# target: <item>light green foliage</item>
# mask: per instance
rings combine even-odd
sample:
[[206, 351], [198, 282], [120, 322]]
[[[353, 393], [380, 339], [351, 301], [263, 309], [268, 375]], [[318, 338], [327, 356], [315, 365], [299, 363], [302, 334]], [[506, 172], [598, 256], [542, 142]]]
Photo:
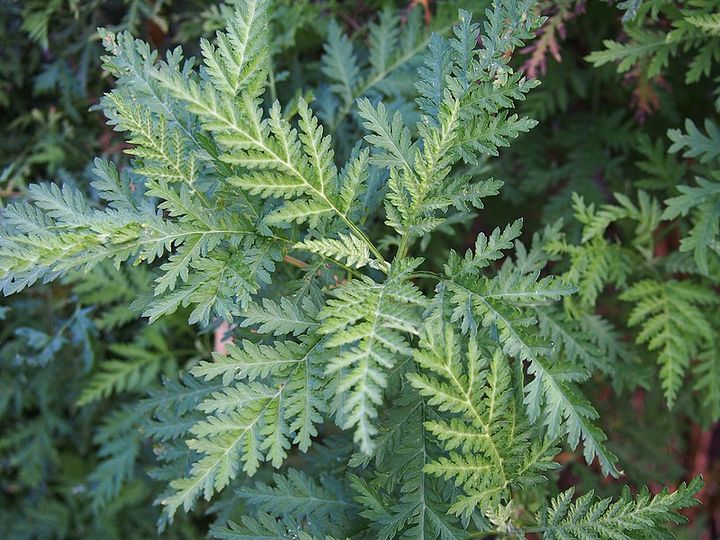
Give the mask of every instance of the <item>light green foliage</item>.
[[[200, 153], [209, 157], [199, 140], [191, 135], [185, 114], [152, 77], [160, 73], [155, 63], [156, 54], [141, 42], [136, 42], [127, 34], [117, 35], [105, 34], [104, 41], [111, 55], [106, 60], [106, 67], [119, 78], [121, 85], [105, 97], [102, 104], [111, 124], [118, 130], [128, 131], [137, 161], [133, 174], [143, 174], [142, 189], [130, 190], [132, 180], [129, 174], [119, 174], [112, 165], [100, 160], [96, 161], [97, 188], [110, 206], [105, 210], [92, 209], [80, 194], [67, 188], [37, 186], [32, 190], [35, 206], [15, 205], [7, 209], [6, 218], [13, 231], [2, 242], [4, 280], [2, 284], [5, 293], [15, 292], [40, 279], [49, 280], [75, 269], [87, 269], [107, 259], [117, 262], [128, 259], [151, 262], [170, 252], [156, 281], [157, 301], [145, 312], [152, 320], [191, 303], [194, 307], [189, 320], [207, 322], [213, 313], [228, 318], [236, 311], [235, 300], [243, 307], [260, 283], [266, 282], [280, 252], [271, 239], [263, 240], [254, 232], [250, 219], [229, 209], [240, 201], [226, 200], [221, 208], [212, 204], [203, 193], [217, 177], [198, 157]], [[261, 84], [253, 68], [253, 80], [242, 80], [246, 85]], [[143, 196], [156, 198], [158, 205], [155, 209]], [[238, 34], [236, 47], [246, 46]], [[233, 26], [229, 32], [241, 32]]]
[[691, 119], [687, 119], [685, 123], [685, 134], [679, 129], [672, 129], [668, 131], [668, 136], [673, 143], [668, 151], [671, 153], [678, 152], [683, 149], [683, 156], [693, 158], [699, 157], [702, 163], [706, 163], [712, 161], [720, 156], [720, 132], [715, 124], [707, 118], [704, 125], [707, 135], [702, 132]]
[[[658, 203], [643, 192], [639, 192], [639, 204], [635, 205], [629, 198], [620, 194], [615, 194], [619, 205], [605, 205], [597, 209], [594, 204], [587, 205], [582, 197], [572, 196], [576, 220], [582, 224], [582, 236], [579, 243], [568, 242], [563, 234], [555, 234], [547, 238], [544, 247], [548, 253], [555, 256], [560, 255], [567, 257], [570, 266], [562, 277], [578, 287], [578, 302], [573, 298], [568, 299], [565, 306], [576, 318], [581, 313], [592, 309], [596, 305], [598, 298], [609, 284], [618, 287], [625, 287], [632, 265], [637, 262], [638, 253], [647, 258], [651, 257], [654, 244], [653, 233], [660, 221], [660, 208]], [[625, 249], [622, 245], [607, 238], [606, 232], [610, 225], [621, 220], [637, 221], [635, 250]]]
[[410, 274], [419, 264], [420, 260], [404, 260], [391, 269], [386, 281], [379, 284], [371, 279], [353, 280], [335, 292], [318, 316], [322, 322], [318, 332], [326, 336], [325, 347], [332, 351], [333, 357], [326, 369], [326, 374], [335, 375], [334, 392], [342, 397], [342, 404], [337, 412], [337, 421], [342, 428], [356, 427], [355, 438], [364, 452], [369, 453], [373, 448], [372, 436], [378, 431], [372, 423], [383, 400], [382, 392], [387, 383], [387, 373], [413, 352], [406, 336], [418, 334], [421, 323], [420, 310], [424, 304], [424, 297], [409, 280]]
[[[0, 236], [0, 287], [8, 295], [33, 284], [85, 271], [106, 272], [108, 263], [142, 265], [154, 278], [151, 292], [137, 302], [151, 323], [180, 311], [190, 324], [232, 336], [210, 359], [189, 355], [189, 375], [168, 380], [135, 410], [122, 408], [96, 436], [103, 462], [96, 469], [97, 499], [108, 502], [131, 478], [142, 435], [152, 436], [161, 465], [152, 476], [169, 487], [157, 500], [164, 507], [160, 527], [213, 499], [214, 538], [464, 538], [478, 534], [516, 534], [544, 531], [547, 537], [590, 537], [615, 527], [625, 530], [677, 521], [674, 511], [692, 504], [699, 481], [670, 494], [617, 503], [582, 497], [569, 512], [570, 493], [554, 498], [546, 486], [563, 444], [607, 476], [620, 477], [620, 467], [579, 384], [627, 353], [611, 325], [592, 311], [606, 285], [626, 286], [628, 261], [650, 261], [662, 207], [643, 191], [636, 202], [617, 194], [618, 204], [596, 207], [577, 197], [574, 208], [583, 228], [581, 245], [574, 245], [555, 225], [534, 236], [528, 248], [521, 241], [522, 219], [479, 235], [464, 255], [451, 250], [435, 265], [416, 255], [438, 230], [450, 231], [500, 191], [502, 181], [482, 176], [482, 165], [537, 122], [512, 111], [537, 84], [513, 70], [510, 56], [529, 41], [543, 22], [533, 1], [495, 1], [479, 24], [463, 9], [449, 38], [423, 32], [415, 10], [402, 29], [395, 13], [387, 9], [369, 29], [367, 63], [335, 24], [331, 24], [321, 68], [336, 99], [316, 117], [310, 95], [299, 92], [284, 107], [277, 98], [270, 33], [271, 3], [266, 0], [239, 0], [224, 29], [200, 44], [203, 61], [185, 60], [179, 47], [163, 57], [129, 35], [100, 31], [107, 53], [104, 66], [118, 81], [100, 104], [111, 126], [127, 138], [130, 166], [120, 171], [108, 161], [96, 160], [96, 189], [103, 202], [96, 204], [69, 186], [38, 184], [29, 189], [32, 202], [8, 206]], [[696, 324], [697, 306], [711, 301], [683, 282], [670, 282], [673, 320], [641, 290], [655, 282], [643, 281], [626, 290], [624, 298], [637, 304], [629, 323], [645, 325], [637, 341], [667, 350], [666, 391], [671, 400], [691, 356], [708, 348], [714, 336]], [[89, 408], [103, 397], [142, 390], [161, 372], [175, 374], [167, 343], [174, 333], [161, 326], [109, 351], [117, 356], [96, 369], [78, 403]], [[414, 124], [371, 90], [427, 47], [415, 76]], [[635, 221], [636, 245], [630, 250], [605, 238], [612, 223]], [[351, 110], [357, 111], [365, 139], [344, 142], [341, 125]], [[683, 351], [674, 334], [687, 334], [693, 324], [699, 346]], [[562, 280], [550, 275], [565, 254], [571, 262]], [[701, 369], [702, 386], [717, 368], [709, 357]], [[580, 289], [578, 307], [561, 311], [560, 304]], [[103, 294], [97, 277], [80, 294]], [[681, 215], [694, 201], [674, 203]], [[531, 510], [524, 492], [537, 493]], [[107, 329], [123, 317], [111, 315]]]
[[[449, 512], [469, 516], [477, 506], [488, 507], [507, 497], [507, 490], [516, 487], [525, 487], [542, 480], [542, 472], [554, 468], [552, 457], [556, 451], [552, 439], [543, 441], [527, 421], [521, 403], [513, 399], [514, 391], [520, 394], [522, 389], [521, 381], [513, 380], [511, 364], [498, 348], [492, 353], [481, 351], [475, 339], [470, 337], [466, 352], [450, 327], [443, 328], [433, 324], [425, 331], [415, 355], [416, 363], [433, 376], [414, 373], [409, 375], [409, 381], [427, 401], [429, 406], [452, 414], [448, 419], [425, 421], [425, 429], [440, 441], [447, 454], [426, 464], [424, 470], [429, 474], [451, 480], [465, 492], [453, 502]], [[491, 359], [482, 357], [491, 354]]]
[[[295, 248], [301, 250], [320, 255], [332, 260], [347, 264], [350, 267], [358, 269], [367, 266], [377, 268], [381, 267], [378, 261], [371, 259], [369, 250], [367, 245], [364, 241], [353, 235], [340, 233], [337, 239], [307, 239], [300, 243], [296, 244]], [[387, 265], [382, 265], [383, 269], [387, 270]]]
[[[664, 212], [657, 201], [644, 192], [639, 191], [637, 204], [624, 196], [615, 194], [619, 205], [605, 205], [597, 209], [576, 196], [574, 203], [577, 220], [583, 225], [580, 243], [570, 243], [561, 234], [547, 238], [544, 248], [549, 254], [567, 256], [568, 268], [563, 278], [579, 287], [579, 303], [570, 298], [565, 305], [567, 314], [581, 326], [588, 316], [597, 317], [595, 311], [601, 296], [610, 286], [620, 290], [619, 299], [632, 304], [625, 323], [630, 328], [638, 328], [634, 339], [639, 344], [645, 344], [650, 351], [656, 352], [660, 378], [668, 406], [673, 406], [683, 384], [684, 378], [696, 357], [703, 353], [708, 360], [698, 365], [698, 373], [714, 370], [710, 349], [715, 332], [712, 320], [706, 316], [707, 309], [718, 302], [717, 294], [703, 282], [679, 281], [672, 279], [658, 280], [656, 274], [642, 271], [644, 264], [663, 264], [656, 257], [657, 230], [662, 219], [676, 219], [685, 215], [696, 205], [713, 205], [713, 184], [699, 178], [699, 187], [679, 186], [682, 195], [666, 200]], [[708, 256], [712, 251], [712, 241], [699, 244], [694, 237], [697, 226], [692, 226], [688, 237], [680, 242], [680, 252], [693, 250], [697, 273], [706, 274], [709, 268]], [[707, 392], [703, 401], [712, 411], [717, 385], [706, 376], [695, 381], [696, 389], [704, 388]], [[628, 229], [630, 242], [610, 237], [608, 229], [635, 222], [635, 228]], [[559, 330], [555, 328], [555, 342], [565, 342]], [[569, 352], [573, 351], [579, 343], [571, 342]], [[714, 231], [709, 231], [710, 238], [714, 239]], [[588, 351], [583, 347], [577, 354]]]
[[317, 308], [308, 297], [304, 298], [302, 306], [299, 306], [283, 296], [279, 304], [268, 298], [263, 298], [262, 305], [251, 303], [243, 314], [243, 319], [240, 325], [246, 327], [258, 325], [258, 331], [263, 334], [272, 334], [276, 336], [290, 334], [297, 336], [318, 325], [314, 318], [317, 314]]
[[[626, 31], [629, 39], [625, 44], [610, 39], [603, 42], [605, 49], [591, 53], [585, 58], [594, 65], [599, 66], [613, 62], [617, 63], [619, 72], [627, 72], [633, 69], [639, 69], [649, 78], [656, 77], [666, 69], [671, 59], [683, 53], [692, 52], [692, 59], [688, 64], [685, 76], [686, 83], [692, 83], [710, 75], [712, 63], [720, 58], [720, 35], [717, 30], [718, 13], [716, 3], [712, 0], [699, 0], [677, 8], [669, 3], [648, 2], [632, 10], [640, 13], [631, 21], [627, 21]], [[673, 26], [668, 33], [653, 28], [659, 17], [667, 17]]]
[[[305, 452], [309, 447], [313, 436], [317, 435], [316, 424], [322, 421], [321, 413], [326, 408], [319, 395], [324, 356], [317, 341], [307, 337], [305, 342], [300, 344], [276, 342], [274, 347], [258, 346], [246, 341], [241, 348], [233, 348], [227, 357], [219, 355], [214, 363], [202, 363], [192, 371], [196, 376], [208, 379], [222, 377], [224, 384], [222, 390], [213, 393], [197, 406], [206, 416], [189, 430], [193, 438], [188, 440], [188, 445], [202, 456], [193, 465], [188, 478], [172, 481], [171, 486], [175, 493], [163, 501], [171, 516], [179, 506], [189, 509], [200, 495], [208, 499], [214, 491], [222, 489], [242, 470], [251, 475], [257, 471], [261, 461], [268, 460], [276, 467], [282, 465], [292, 442]], [[231, 384], [236, 378], [244, 381]]]
[[[546, 305], [574, 292], [574, 287], [561, 283], [549, 276], [539, 279], [539, 271], [532, 266], [525, 270], [514, 267], [508, 259], [493, 278], [479, 276], [480, 270], [502, 256], [501, 250], [510, 248], [521, 224], [517, 222], [503, 231], [496, 229], [489, 238], [482, 234], [478, 238], [474, 255], [470, 250], [463, 259], [452, 252], [445, 270], [448, 279], [446, 285], [454, 309], [452, 319], [461, 321], [461, 328], [472, 335], [481, 327], [486, 328], [502, 346], [505, 353], [528, 363], [529, 372], [535, 376], [525, 387], [525, 401], [530, 417], [533, 421], [543, 418], [552, 438], [566, 434], [573, 449], [583, 440], [586, 461], [591, 462], [597, 456], [604, 473], [618, 475], [614, 465], [615, 458], [604, 446], [605, 435], [590, 423], [598, 415], [570, 384], [587, 379], [589, 374], [583, 367], [574, 363], [576, 353], [569, 354], [560, 372], [551, 360], [548, 341], [543, 340], [536, 327], [537, 321], [532, 312], [539, 307]], [[548, 336], [547, 325], [543, 333]]]
[[596, 499], [592, 492], [582, 496], [573, 502], [573, 490], [566, 491], [553, 500], [550, 509], [539, 516], [540, 529], [543, 533], [543, 538], [551, 539], [578, 538], [615, 538], [619, 539], [642, 538], [662, 538], [666, 536], [664, 525], [669, 522], [682, 523], [686, 519], [677, 511], [697, 504], [693, 496], [702, 485], [702, 481], [696, 480], [687, 485], [682, 483], [675, 492], [671, 493], [666, 489], [652, 497], [646, 487], [634, 500], [629, 490], [624, 490], [619, 500], [605, 499]]
[[[461, 211], [471, 207], [482, 208], [481, 198], [497, 193], [500, 184], [491, 178], [471, 186], [467, 177], [448, 178], [452, 166], [459, 162], [474, 164], [480, 155], [497, 155], [498, 148], [509, 145], [507, 140], [534, 126], [533, 120], [508, 114], [507, 109], [535, 85], [522, 79], [508, 77], [508, 68], [500, 59], [502, 52], [530, 36], [528, 30], [534, 23], [532, 17], [526, 17], [515, 33], [501, 34], [502, 21], [490, 17], [483, 41], [485, 47], [479, 55], [469, 55], [480, 33], [480, 26], [472, 23], [468, 13], [461, 12], [454, 38], [447, 42], [436, 36], [431, 44], [431, 54], [426, 62], [420, 92], [419, 104], [425, 116], [416, 128], [422, 140], [422, 150], [410, 140], [410, 133], [398, 112], [390, 117], [382, 102], [376, 108], [367, 99], [359, 101], [359, 113], [369, 134], [365, 139], [379, 150], [370, 158], [372, 163], [389, 169], [389, 193], [386, 202], [387, 223], [401, 235], [400, 254], [412, 239], [432, 231], [445, 220], [437, 215], [453, 206]], [[508, 85], [515, 90], [508, 93], [502, 90]]]
[[660, 375], [668, 405], [672, 406], [682, 385], [683, 376], [689, 365], [691, 358], [713, 341], [714, 332], [701, 307], [717, 304], [720, 299], [705, 288], [688, 282], [669, 281], [662, 283], [646, 280], [635, 284], [621, 295], [621, 299], [635, 303], [628, 320], [629, 326], [642, 325], [641, 330], [637, 337], [638, 343], [647, 343], [649, 350], [658, 350], [658, 362], [661, 366]]
[[683, 156], [689, 158], [699, 158], [700, 162], [707, 165], [707, 173], [712, 179], [696, 177], [696, 185], [679, 185], [676, 189], [682, 193], [665, 201], [667, 206], [662, 218], [670, 220], [691, 214], [691, 227], [681, 242], [680, 251], [685, 252], [691, 251], [698, 268], [704, 275], [709, 275], [711, 263], [716, 264], [720, 249], [720, 184], [718, 180], [718, 159], [720, 155], [720, 134], [716, 125], [708, 119], [705, 123], [706, 135], [702, 133], [690, 119], [685, 122], [686, 134], [678, 129], [669, 130], [668, 135], [673, 143], [669, 150], [671, 152], [683, 152]]

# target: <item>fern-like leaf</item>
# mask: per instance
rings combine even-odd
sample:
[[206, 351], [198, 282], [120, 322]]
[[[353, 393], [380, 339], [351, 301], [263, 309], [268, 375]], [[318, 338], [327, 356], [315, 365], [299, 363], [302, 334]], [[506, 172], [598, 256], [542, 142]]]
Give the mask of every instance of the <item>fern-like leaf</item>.
[[699, 503], [693, 496], [702, 488], [702, 480], [697, 478], [688, 484], [682, 483], [675, 492], [671, 493], [666, 489], [653, 497], [645, 487], [634, 500], [627, 487], [618, 501], [609, 498], [596, 500], [592, 491], [572, 502], [573, 488], [555, 497], [550, 508], [542, 512], [539, 517], [540, 528], [544, 538], [551, 539], [603, 537], [609, 538], [628, 539], [640, 536], [648, 536], [658, 538], [672, 537], [667, 529], [667, 525], [682, 523], [687, 519], [678, 512]]
[[700, 307], [717, 304], [720, 300], [717, 295], [709, 294], [707, 289], [691, 283], [672, 280], [662, 283], [650, 280], [645, 280], [635, 284], [621, 295], [621, 299], [635, 304], [628, 320], [629, 326], [640, 326], [640, 331], [636, 339], [638, 343], [645, 343], [650, 350], [658, 350], [658, 360], [663, 390], [668, 406], [672, 407], [683, 383], [683, 378], [692, 358], [699, 352], [703, 345], [713, 340], [715, 332]]

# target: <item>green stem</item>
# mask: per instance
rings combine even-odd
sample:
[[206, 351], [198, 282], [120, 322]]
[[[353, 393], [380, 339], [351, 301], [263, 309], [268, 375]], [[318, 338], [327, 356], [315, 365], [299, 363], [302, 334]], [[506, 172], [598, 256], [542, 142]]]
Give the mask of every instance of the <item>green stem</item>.
[[436, 273], [427, 271], [418, 271], [420, 272], [415, 272], [410, 275], [410, 279], [419, 278], [425, 278], [440, 281], [444, 279], [443, 277]]
[[271, 98], [271, 102], [274, 103], [277, 99], [277, 94], [275, 80], [274, 71], [274, 67], [271, 59], [270, 63], [270, 67], [268, 71], [268, 85], [270, 90]]
[[410, 245], [410, 235], [406, 232], [402, 237], [396, 256], [396, 259], [400, 260], [404, 259], [407, 255]]
[[374, 244], [366, 234], [356, 225], [345, 216], [341, 214], [343, 220], [353, 233], [365, 242], [371, 252], [379, 262], [384, 263], [386, 262], [384, 258], [380, 252]]

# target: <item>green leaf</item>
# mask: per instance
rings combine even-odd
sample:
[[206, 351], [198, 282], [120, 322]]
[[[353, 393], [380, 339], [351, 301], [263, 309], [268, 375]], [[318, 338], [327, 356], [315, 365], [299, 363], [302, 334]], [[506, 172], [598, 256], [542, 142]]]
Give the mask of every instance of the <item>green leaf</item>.
[[646, 343], [649, 350], [658, 351], [658, 360], [663, 390], [668, 406], [672, 407], [682, 386], [685, 373], [690, 364], [690, 360], [708, 343], [714, 339], [715, 332], [701, 308], [717, 304], [720, 298], [703, 287], [690, 282], [670, 280], [663, 283], [651, 280], [644, 280], [635, 284], [621, 295], [621, 299], [634, 304], [628, 320], [629, 326], [640, 326], [640, 331], [636, 338], [637, 343]]
[[672, 129], [668, 130], [668, 136], [673, 143], [668, 150], [671, 154], [683, 151], [683, 157], [690, 158], [700, 158], [700, 163], [707, 163], [717, 159], [720, 155], [720, 130], [710, 119], [706, 119], [704, 125], [707, 135], [703, 134], [692, 120], [686, 118], [685, 125], [686, 134], [679, 129]]
[[332, 91], [342, 98], [347, 106], [353, 103], [353, 92], [359, 80], [359, 66], [352, 45], [349, 40], [341, 31], [337, 23], [333, 20], [329, 23], [327, 40], [324, 47], [324, 54], [322, 58], [322, 73], [335, 83], [331, 86]]
[[412, 354], [407, 336], [417, 334], [420, 324], [419, 309], [424, 303], [424, 295], [407, 279], [420, 261], [403, 261], [391, 269], [385, 281], [378, 283], [367, 277], [352, 280], [333, 292], [334, 299], [328, 301], [319, 314], [321, 334], [327, 336], [325, 346], [338, 351], [326, 368], [326, 375], [334, 375], [334, 393], [343, 397], [342, 404], [337, 412], [338, 422], [343, 429], [355, 428], [354, 438], [364, 453], [370, 453], [374, 447], [373, 436], [378, 432], [374, 422], [383, 399], [382, 393], [387, 384], [387, 374], [397, 363]]
[[688, 484], [682, 483], [673, 494], [666, 488], [655, 496], [651, 496], [649, 491], [645, 486], [634, 500], [629, 489], [625, 488], [619, 500], [615, 501], [609, 498], [596, 500], [592, 491], [572, 502], [574, 488], [562, 493], [552, 501], [550, 508], [543, 510], [538, 517], [543, 537], [552, 540], [566, 538], [604, 537], [623, 539], [635, 538], [639, 535], [659, 538], [664, 537], [672, 537], [667, 529], [668, 525], [683, 523], [687, 520], [678, 511], [697, 505], [699, 501], [693, 497], [704, 484], [699, 477]]

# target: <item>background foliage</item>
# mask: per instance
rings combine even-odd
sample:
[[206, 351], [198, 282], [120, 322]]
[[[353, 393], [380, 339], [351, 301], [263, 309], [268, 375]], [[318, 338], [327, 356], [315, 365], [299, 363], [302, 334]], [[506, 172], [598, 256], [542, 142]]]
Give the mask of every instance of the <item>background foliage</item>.
[[[542, 0], [538, 7], [546, 18], [535, 39], [512, 58], [514, 93], [498, 101], [498, 111], [515, 102], [518, 121], [476, 153], [482, 156], [464, 167], [467, 175], [504, 180], [499, 197], [455, 207], [430, 239], [435, 213], [387, 214], [391, 227], [415, 234], [414, 256], [423, 256], [431, 273], [465, 277], [447, 282], [448, 294], [461, 295], [493, 259], [482, 260], [482, 249], [512, 249], [517, 267], [553, 273], [578, 289], [559, 303], [530, 307], [542, 337], [583, 371], [566, 375], [589, 397], [608, 440], [593, 449], [594, 434], [582, 433], [582, 447], [567, 446], [545, 467], [552, 483], [518, 485], [521, 509], [500, 506], [494, 516], [463, 514], [462, 499], [488, 487], [475, 478], [444, 484], [443, 461], [435, 462], [429, 493], [444, 493], [459, 504], [451, 511], [478, 528], [500, 531], [536, 512], [548, 538], [572, 535], [566, 502], [570, 491], [618, 497], [622, 485], [659, 492], [703, 473], [702, 506], [685, 511], [691, 523], [675, 532], [681, 538], [716, 537], [720, 430], [720, 362], [717, 345], [720, 199], [717, 62], [720, 57], [720, 7], [716, 1], [669, 2], [657, 0], [619, 2]], [[223, 403], [243, 396], [219, 396], [229, 380], [245, 378], [252, 395], [272, 390], [265, 377], [301, 385], [299, 374], [280, 365], [299, 351], [309, 357], [317, 343], [302, 339], [277, 342], [318, 327], [326, 340], [353, 325], [324, 311], [319, 291], [353, 275], [357, 267], [383, 265], [354, 235], [338, 236], [334, 243], [306, 236], [304, 246], [321, 259], [267, 252], [256, 256], [255, 278], [277, 268], [308, 301], [298, 305], [280, 299], [285, 285], [270, 285], [261, 304], [247, 303], [254, 290], [239, 276], [240, 299], [205, 303], [198, 293], [186, 304], [172, 296], [174, 285], [213, 275], [212, 261], [185, 269], [172, 256], [154, 263], [163, 280], [148, 266], [102, 264], [3, 299], [0, 308], [0, 520], [8, 538], [148, 538], [166, 523], [157, 496], [188, 467], [182, 437], [207, 416], [206, 433], [194, 432], [198, 451], [216, 444], [210, 424], [223, 415]], [[61, 224], [64, 218], [49, 201], [60, 199], [81, 216], [83, 206], [72, 192], [28, 187], [38, 179], [77, 188], [92, 209], [103, 207], [98, 194], [112, 192], [114, 164], [122, 171], [134, 156], [147, 164], [144, 175], [173, 164], [143, 133], [143, 113], [127, 108], [129, 94], [110, 90], [135, 66], [144, 66], [143, 50], [117, 33], [127, 30], [164, 54], [181, 43], [186, 56], [203, 57], [199, 37], [209, 38], [232, 17], [232, 7], [191, 0], [66, 0], [15, 2], [1, 3], [0, 122], [4, 144], [0, 152], [0, 201], [6, 219], [17, 201], [40, 200]], [[441, 499], [421, 503], [433, 511], [418, 519], [418, 457], [407, 443], [420, 437], [426, 410], [392, 374], [383, 384], [398, 400], [383, 424], [402, 426], [397, 432], [380, 432], [343, 404], [349, 436], [332, 425], [315, 426], [325, 412], [323, 399], [302, 410], [290, 402], [286, 419], [298, 438], [259, 449], [260, 456], [286, 465], [278, 472], [264, 465], [253, 479], [233, 473], [232, 485], [190, 513], [177, 511], [164, 536], [237, 538], [284, 534], [295, 526], [312, 536], [328, 522], [339, 537], [359, 534], [357, 516], [375, 524], [369, 537], [417, 536], [424, 528], [459, 535], [460, 521], [447, 520]], [[336, 138], [335, 163], [369, 158], [353, 147], [365, 135], [385, 152], [372, 157], [377, 166], [396, 172], [418, 134], [419, 113], [437, 114], [430, 87], [417, 110], [414, 83], [433, 29], [448, 37], [461, 7], [481, 18], [489, 2], [275, 1], [269, 13], [272, 49], [268, 104], [278, 97], [290, 119], [301, 118], [310, 139], [315, 128], [304, 103], [309, 102], [325, 130]], [[460, 338], [435, 327], [420, 337], [416, 361], [431, 372], [443, 347], [470, 366], [476, 353]], [[388, 291], [409, 303], [435, 286], [418, 277], [416, 286], [402, 279], [415, 268], [393, 268]], [[386, 178], [372, 169], [362, 203], [342, 210], [352, 221], [381, 204], [377, 191]], [[216, 229], [238, 226], [232, 213], [166, 220], [174, 235], [195, 221]], [[395, 153], [379, 133], [397, 110], [410, 132], [391, 128], [408, 146]], [[412, 386], [429, 399], [446, 382], [438, 375], [411, 375]], [[174, 171], [213, 193], [212, 177], [184, 161]], [[381, 303], [361, 281], [333, 301]], [[358, 473], [369, 459], [354, 452], [352, 433], [361, 447], [377, 444], [374, 478]], [[500, 388], [518, 383], [493, 357], [486, 367]], [[175, 508], [198, 496], [177, 483], [163, 502]], [[412, 329], [418, 315], [390, 302], [383, 308]], [[255, 206], [283, 223], [297, 208]], [[185, 82], [159, 71], [179, 101]], [[382, 250], [407, 250], [386, 228]], [[505, 226], [522, 216], [525, 247], [512, 245], [521, 229]], [[486, 326], [485, 319], [463, 318], [464, 332]], [[498, 192], [499, 186], [487, 181], [472, 200]], [[517, 346], [493, 323], [508, 355]], [[251, 365], [256, 357], [275, 359], [280, 368]], [[623, 478], [603, 477], [612, 467], [617, 454]], [[402, 209], [402, 191], [380, 193]], [[217, 248], [211, 240], [197, 240], [198, 254]], [[523, 456], [503, 454], [502, 459], [521, 469]], [[331, 479], [348, 476], [348, 460], [355, 475], [347, 477], [353, 491]], [[499, 268], [498, 288], [516, 278]], [[469, 255], [447, 263], [448, 247]], [[210, 156], [219, 157], [209, 140], [198, 141]], [[167, 148], [173, 148], [177, 131], [167, 128]], [[164, 251], [158, 247], [142, 255], [151, 262]], [[450, 452], [461, 443], [438, 439]], [[540, 512], [547, 497], [556, 497], [554, 505]], [[280, 195], [272, 185], [259, 196]], [[402, 457], [403, 468], [384, 454]], [[317, 377], [309, 366], [301, 379]], [[475, 242], [481, 232], [491, 247]], [[136, 83], [129, 92], [150, 92]], [[381, 97], [389, 112], [374, 105]], [[153, 194], [164, 198], [162, 182]], [[221, 324], [224, 315], [238, 326]], [[499, 226], [504, 237], [490, 235]]]

